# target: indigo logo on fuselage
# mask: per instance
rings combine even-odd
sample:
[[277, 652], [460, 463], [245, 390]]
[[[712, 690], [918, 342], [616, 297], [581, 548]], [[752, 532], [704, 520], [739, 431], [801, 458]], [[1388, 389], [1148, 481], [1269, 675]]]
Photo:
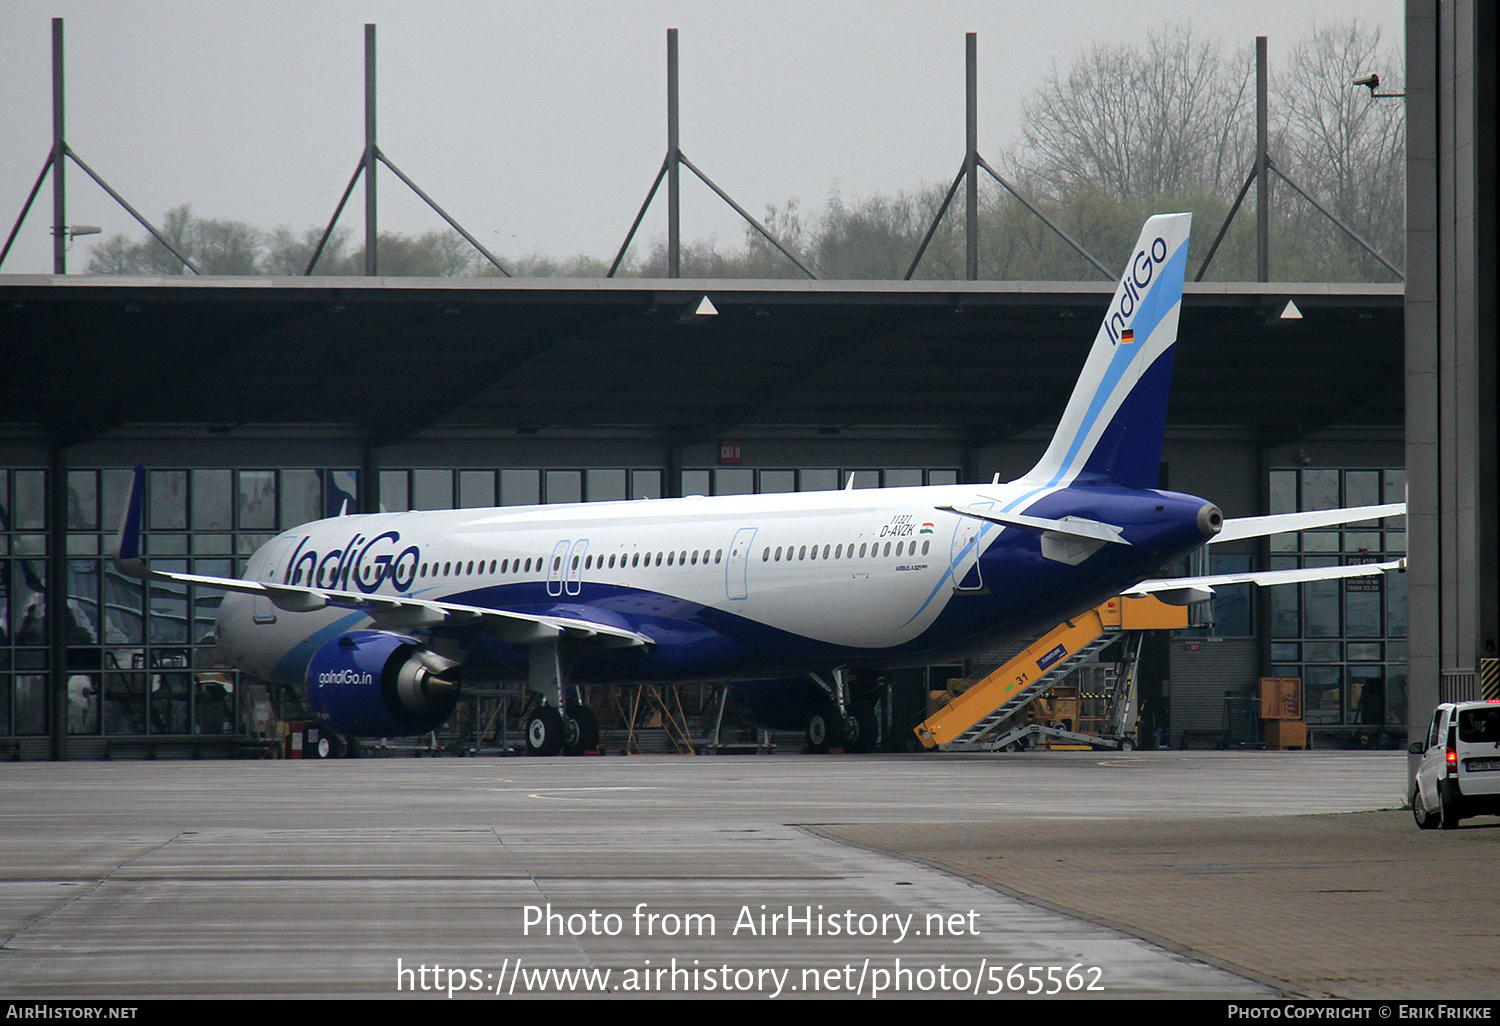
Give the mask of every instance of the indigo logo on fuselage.
[[282, 583], [346, 590], [351, 584], [364, 594], [374, 593], [387, 578], [397, 592], [406, 592], [415, 580], [420, 560], [420, 550], [415, 544], [399, 550], [400, 534], [390, 530], [367, 540], [358, 533], [341, 547], [321, 553], [307, 546], [311, 536], [302, 539], [289, 562]]
[[1117, 303], [1106, 318], [1105, 324], [1112, 342], [1117, 345], [1121, 342], [1121, 332], [1139, 307], [1140, 301], [1155, 277], [1156, 267], [1168, 258], [1167, 245], [1163, 238], [1156, 237], [1147, 249], [1141, 250], [1132, 258], [1120, 282], [1121, 292]]

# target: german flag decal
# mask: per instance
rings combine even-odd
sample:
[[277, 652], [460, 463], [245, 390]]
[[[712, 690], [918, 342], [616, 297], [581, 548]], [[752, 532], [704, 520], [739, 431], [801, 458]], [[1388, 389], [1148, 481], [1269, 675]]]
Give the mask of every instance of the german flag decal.
[[1122, 330], [1121, 337], [1121, 344], [1132, 344], [1134, 341], [1134, 334], [1133, 329], [1128, 328]]

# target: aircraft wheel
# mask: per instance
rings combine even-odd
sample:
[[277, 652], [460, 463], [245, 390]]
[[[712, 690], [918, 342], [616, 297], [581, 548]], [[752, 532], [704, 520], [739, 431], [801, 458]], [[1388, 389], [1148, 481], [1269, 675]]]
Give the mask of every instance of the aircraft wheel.
[[564, 740], [562, 719], [557, 709], [549, 706], [542, 706], [531, 713], [526, 722], [526, 746], [528, 755], [543, 756], [553, 756], [561, 751]]
[[593, 710], [585, 706], [581, 706], [569, 716], [573, 729], [569, 732], [572, 736], [564, 748], [565, 755], [577, 755], [599, 748], [599, 728], [597, 718]]
[[840, 746], [843, 741], [842, 725], [836, 708], [830, 702], [817, 707], [810, 717], [806, 730], [806, 738], [809, 751], [815, 753], [826, 753], [830, 748]]
[[851, 715], [845, 719], [845, 728], [844, 749], [849, 752], [866, 753], [875, 751], [878, 743], [878, 724], [874, 708], [865, 703], [854, 703], [851, 707]]
[[1128, 753], [1134, 751], [1136, 746], [1133, 737], [1126, 737], [1121, 739], [1119, 746], [1119, 750], [1123, 753]]
[[1439, 817], [1425, 807], [1419, 787], [1414, 787], [1411, 799], [1412, 809], [1415, 822], [1419, 829], [1428, 830], [1439, 827]]

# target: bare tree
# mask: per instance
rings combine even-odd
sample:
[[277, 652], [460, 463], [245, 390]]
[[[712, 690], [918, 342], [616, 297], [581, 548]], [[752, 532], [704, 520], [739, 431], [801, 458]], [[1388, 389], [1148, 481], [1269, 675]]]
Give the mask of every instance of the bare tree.
[[1023, 103], [1024, 145], [1006, 162], [1057, 196], [1084, 182], [1094, 183], [1120, 199], [1199, 189], [1222, 191], [1235, 187], [1243, 173], [1244, 142], [1253, 133], [1252, 64], [1243, 60], [1225, 61], [1219, 42], [1196, 38], [1190, 25], [1151, 34], [1144, 49], [1120, 43], [1099, 44], [1079, 53], [1066, 77], [1056, 73]]
[[[1404, 59], [1398, 47], [1383, 47], [1380, 28], [1356, 21], [1322, 24], [1290, 53], [1283, 72], [1276, 77], [1277, 111], [1285, 121], [1286, 130], [1276, 153], [1290, 176], [1400, 267], [1404, 263], [1405, 187], [1405, 104], [1399, 100], [1373, 98], [1367, 90], [1351, 85], [1351, 78], [1378, 68], [1384, 92], [1402, 92]], [[1303, 209], [1296, 215], [1301, 225], [1326, 243], [1345, 248], [1367, 274], [1388, 276], [1378, 263], [1358, 249], [1319, 214]], [[1283, 197], [1279, 206], [1301, 205], [1295, 197]]]

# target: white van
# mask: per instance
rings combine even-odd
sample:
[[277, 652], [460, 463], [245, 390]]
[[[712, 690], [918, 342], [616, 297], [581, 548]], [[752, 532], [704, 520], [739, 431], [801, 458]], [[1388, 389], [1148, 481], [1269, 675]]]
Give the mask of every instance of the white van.
[[1435, 709], [1425, 741], [1414, 742], [1408, 751], [1421, 756], [1411, 785], [1411, 803], [1416, 824], [1422, 829], [1455, 828], [1461, 819], [1479, 815], [1500, 814], [1500, 700], [1443, 704]]

